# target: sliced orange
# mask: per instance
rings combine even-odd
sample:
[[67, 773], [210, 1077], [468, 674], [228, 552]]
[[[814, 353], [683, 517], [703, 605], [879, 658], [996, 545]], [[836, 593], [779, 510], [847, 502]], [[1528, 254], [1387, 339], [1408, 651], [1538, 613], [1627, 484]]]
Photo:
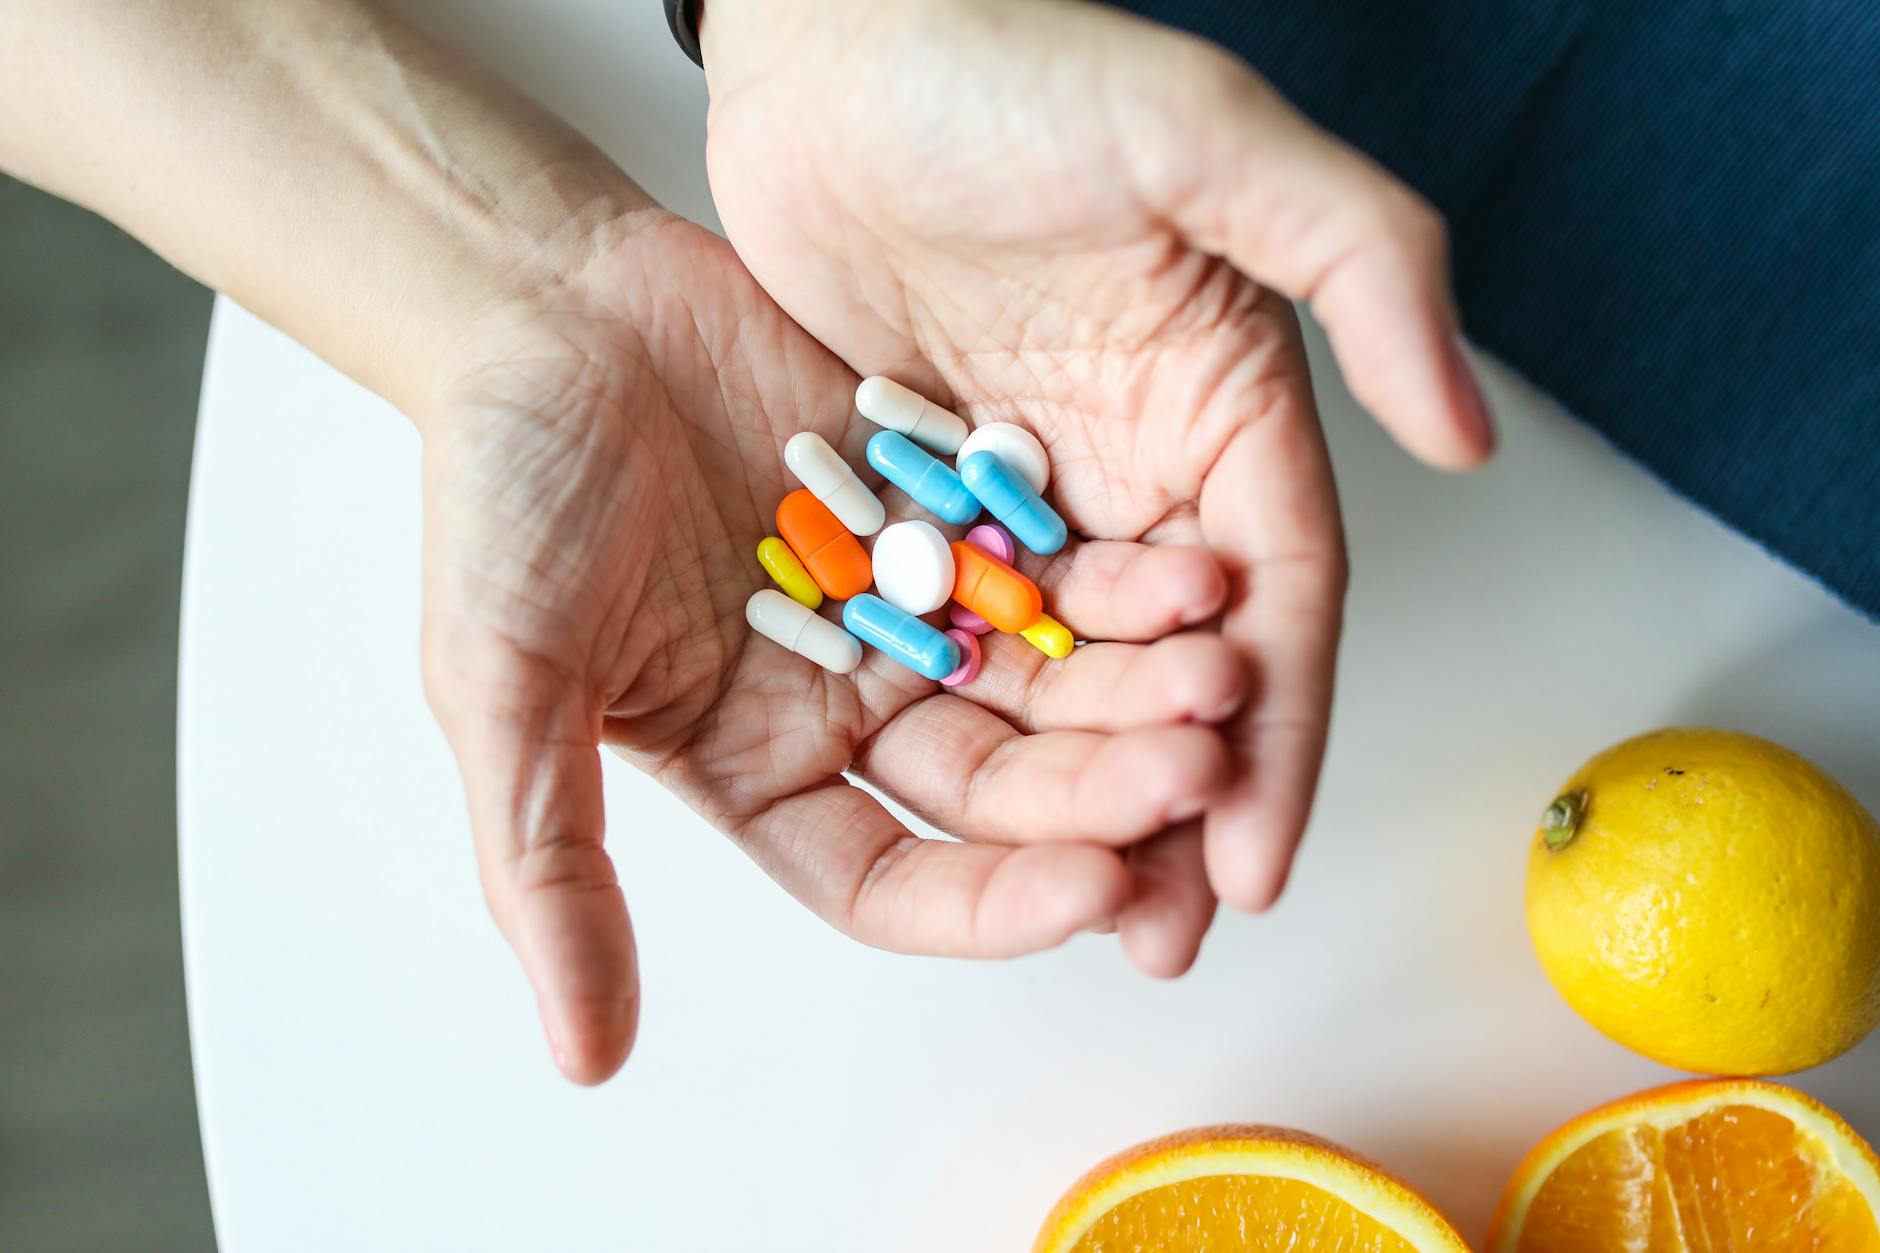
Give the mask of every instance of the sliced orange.
[[1078, 1181], [1051, 1212], [1034, 1246], [1034, 1253], [1302, 1253], [1361, 1250], [1365, 1253], [1467, 1253], [1467, 1245], [1445, 1218], [1421, 1195], [1375, 1166], [1333, 1144], [1302, 1133], [1271, 1127], [1238, 1125], [1200, 1128], [1151, 1141], [1106, 1160]]
[[1646, 1091], [1588, 1112], [1555, 1131], [1527, 1156], [1504, 1192], [1488, 1242], [1491, 1253], [1683, 1253], [1694, 1249], [1709, 1253], [1880, 1253], [1880, 1158], [1842, 1119], [1807, 1095], [1784, 1086], [1759, 1080], [1697, 1080]]

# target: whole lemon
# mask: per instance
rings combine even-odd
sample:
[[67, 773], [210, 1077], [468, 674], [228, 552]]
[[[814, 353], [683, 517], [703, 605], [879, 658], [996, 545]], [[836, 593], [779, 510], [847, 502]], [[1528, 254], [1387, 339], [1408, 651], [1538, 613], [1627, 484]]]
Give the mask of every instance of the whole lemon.
[[1819, 1064], [1850, 1049], [1880, 1022], [1880, 824], [1832, 777], [1778, 744], [1721, 729], [1667, 729], [1639, 736], [1599, 753], [1568, 780], [1544, 815], [1529, 856], [1526, 905], [1530, 934], [1543, 969], [1568, 1004], [1605, 1035], [1657, 1062], [1690, 1071], [1731, 1076], [1783, 1074]]

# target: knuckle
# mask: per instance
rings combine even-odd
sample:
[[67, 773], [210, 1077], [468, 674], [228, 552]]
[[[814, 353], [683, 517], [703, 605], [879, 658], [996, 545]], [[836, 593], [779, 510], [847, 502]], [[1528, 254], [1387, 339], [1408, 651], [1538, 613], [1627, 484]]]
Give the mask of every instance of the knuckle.
[[1396, 186], [1389, 211], [1390, 234], [1401, 248], [1419, 261], [1438, 261], [1447, 256], [1449, 243], [1447, 225], [1440, 213], [1422, 197], [1406, 188]]
[[422, 690], [433, 715], [442, 720], [447, 714], [451, 695], [458, 689], [460, 668], [445, 648], [427, 638], [420, 647], [420, 673]]
[[521, 891], [529, 894], [617, 888], [618, 884], [614, 866], [603, 848], [588, 834], [571, 829], [551, 828], [531, 838], [518, 855], [515, 865], [515, 880]]
[[1264, 104], [1271, 92], [1243, 59], [1208, 41], [1196, 40], [1190, 49], [1190, 60], [1186, 70], [1194, 87], [1204, 94], [1209, 103], [1233, 109], [1244, 109]]
[[428, 616], [423, 625], [420, 642], [420, 673], [422, 690], [433, 715], [448, 728], [451, 721], [463, 708], [467, 694], [476, 688], [476, 678], [485, 668], [473, 645], [474, 637], [452, 623]]
[[1422, 197], [1380, 170], [1371, 170], [1363, 176], [1364, 186], [1356, 197], [1359, 235], [1377, 246], [1422, 262], [1439, 258], [1446, 254], [1448, 243], [1447, 225], [1439, 212]]
[[505, 867], [496, 866], [489, 857], [479, 856], [477, 868], [480, 889], [487, 911], [505, 937], [512, 936], [511, 926], [515, 901], [515, 892]]
[[1341, 543], [1334, 546], [1328, 556], [1326, 566], [1326, 587], [1334, 604], [1342, 604], [1348, 592], [1351, 579], [1350, 559], [1345, 545]]
[[844, 901], [826, 916], [829, 922], [844, 934], [863, 943], [880, 945], [882, 930], [877, 919], [894, 910], [893, 902], [884, 900], [900, 891], [912, 856], [922, 843], [918, 837], [907, 833], [884, 844], [870, 860]]

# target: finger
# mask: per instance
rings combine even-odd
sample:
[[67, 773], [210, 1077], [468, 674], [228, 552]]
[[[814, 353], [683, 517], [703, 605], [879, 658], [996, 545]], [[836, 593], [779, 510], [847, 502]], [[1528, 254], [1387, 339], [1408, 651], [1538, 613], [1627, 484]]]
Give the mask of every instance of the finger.
[[638, 1023], [639, 993], [636, 953], [625, 901], [603, 843], [604, 826], [597, 712], [556, 674], [492, 645], [475, 657], [427, 647], [426, 688], [462, 772], [483, 889], [493, 916], [516, 952], [536, 993], [542, 1023], [560, 1070], [575, 1083], [598, 1084], [618, 1070], [632, 1047]]
[[1147, 645], [1099, 642], [1080, 646], [1067, 658], [1053, 661], [1019, 637], [1003, 635], [982, 636], [983, 667], [974, 681], [955, 690], [1027, 732], [1068, 729], [1105, 731], [1188, 722], [1220, 724], [1240, 707], [1245, 690], [1245, 669], [1235, 648], [1216, 634], [1175, 634]]
[[1444, 222], [1426, 202], [1363, 155], [1312, 124], [1243, 66], [1234, 61], [1210, 87], [1222, 98], [1204, 101], [1208, 123], [1200, 141], [1187, 146], [1183, 176], [1164, 180], [1163, 208], [1198, 248], [1224, 255], [1246, 274], [1296, 300], [1306, 301], [1326, 331], [1352, 393], [1408, 451], [1432, 464], [1451, 469], [1471, 467], [1492, 452], [1493, 432], [1485, 403], [1459, 344]]
[[867, 777], [947, 832], [969, 839], [1028, 844], [1070, 840], [1122, 845], [1201, 813], [1227, 780], [1227, 751], [1218, 733], [1199, 726], [1149, 727], [1107, 735], [1073, 730], [1020, 735], [992, 712], [957, 696], [937, 695], [918, 702], [893, 718], [864, 746], [854, 765]]
[[1219, 613], [1226, 595], [1226, 581], [1216, 560], [1203, 548], [1093, 540], [1071, 546], [1045, 564], [1036, 577], [1048, 611], [1082, 638], [1112, 640], [1149, 640], [1204, 621]]
[[1010, 957], [1056, 946], [1099, 920], [1115, 915], [1126, 897], [1130, 884], [1120, 856], [1111, 850], [1071, 843], [1021, 848], [956, 843], [916, 838], [867, 792], [838, 780], [775, 802], [735, 834], [755, 861], [787, 890], [834, 926], [866, 944], [901, 952], [980, 958]]
[[1189, 823], [1130, 848], [1124, 857], [1132, 878], [1132, 895], [1116, 919], [1121, 946], [1131, 962], [1142, 972], [1156, 978], [1175, 978], [1192, 968], [1203, 939], [1214, 918], [1217, 900], [1209, 884], [1204, 862], [1202, 831], [1198, 823]]
[[[1335, 491], [1320, 431], [1304, 399], [1242, 429], [1232, 438], [1203, 485], [1199, 512], [1203, 534], [1220, 555], [1235, 587], [1222, 623], [1223, 635], [1241, 650], [1253, 684], [1249, 701], [1227, 728], [1235, 756], [1234, 779], [1205, 815], [1204, 846], [1210, 881], [1220, 898], [1244, 910], [1264, 909], [1277, 897], [1306, 824], [1328, 729], [1335, 655], [1342, 614], [1345, 567]], [[1273, 546], [1284, 535], [1287, 547]]]

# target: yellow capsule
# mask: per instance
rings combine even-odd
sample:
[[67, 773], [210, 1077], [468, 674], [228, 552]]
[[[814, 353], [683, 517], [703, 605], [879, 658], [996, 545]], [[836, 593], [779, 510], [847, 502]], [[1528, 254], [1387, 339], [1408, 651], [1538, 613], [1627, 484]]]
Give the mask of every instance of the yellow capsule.
[[773, 536], [761, 540], [756, 550], [758, 562], [781, 590], [798, 603], [811, 610], [817, 609], [824, 599], [822, 590], [804, 567], [796, 554], [784, 540]]
[[1073, 650], [1075, 641], [1070, 629], [1048, 615], [1041, 614], [1033, 624], [1019, 632], [1024, 639], [1051, 658], [1060, 659], [1067, 657]]

